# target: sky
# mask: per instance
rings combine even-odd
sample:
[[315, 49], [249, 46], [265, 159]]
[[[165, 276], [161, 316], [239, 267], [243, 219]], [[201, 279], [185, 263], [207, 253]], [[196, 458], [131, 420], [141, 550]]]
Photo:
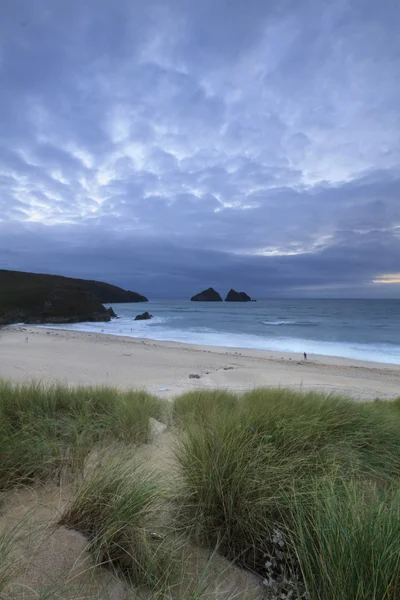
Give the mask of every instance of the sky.
[[0, 39], [0, 267], [104, 280], [155, 297], [184, 298], [212, 285], [223, 294], [232, 287], [256, 297], [400, 297], [400, 3], [396, 0], [89, 0], [1, 0]]

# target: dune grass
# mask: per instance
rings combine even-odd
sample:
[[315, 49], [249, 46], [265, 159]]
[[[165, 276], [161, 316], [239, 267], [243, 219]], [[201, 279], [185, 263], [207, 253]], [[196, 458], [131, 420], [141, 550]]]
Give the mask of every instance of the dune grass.
[[309, 600], [319, 600], [324, 597], [333, 600], [395, 600], [400, 598], [400, 495], [388, 490], [384, 491], [370, 486], [366, 487], [354, 482], [346, 482], [336, 487], [331, 481], [319, 482], [312, 504], [306, 506], [294, 496], [292, 505], [294, 518], [293, 541]]
[[[196, 406], [192, 412], [193, 418], [176, 450], [176, 457], [181, 469], [182, 486], [178, 493], [178, 523], [199, 543], [212, 547], [217, 544], [222, 554], [264, 574], [266, 558], [274, 552], [273, 541], [277, 531], [287, 537], [294, 528], [294, 521], [301, 505], [305, 510], [315, 505], [314, 491], [317, 482], [328, 479], [340, 495], [344, 482], [358, 482], [368, 489], [372, 485], [383, 490], [400, 482], [400, 415], [393, 409], [389, 411], [373, 403], [358, 403], [342, 398], [272, 389], [265, 389], [243, 394], [235, 407], [225, 412], [202, 413]], [[291, 542], [285, 544], [280, 569], [294, 563], [297, 547]], [[381, 550], [382, 537], [375, 547], [371, 534], [371, 554]], [[344, 600], [355, 598], [342, 590]], [[351, 519], [343, 527], [351, 527]], [[351, 541], [350, 529], [346, 534]], [[302, 552], [308, 547], [304, 544]]]
[[95, 564], [110, 566], [129, 577], [133, 584], [137, 586], [159, 587], [167, 583], [173, 572], [173, 554], [170, 546], [166, 544], [164, 536], [154, 531], [154, 523], [159, 518], [165, 496], [165, 488], [159, 473], [148, 466], [135, 462], [132, 458], [130, 449], [120, 449], [111, 453], [107, 452], [95, 468], [80, 484], [72, 501], [60, 520], [60, 524], [81, 532], [90, 540], [90, 549], [93, 555]]
[[2, 597], [2, 593], [4, 589], [11, 580], [16, 569], [15, 559], [13, 561], [11, 554], [18, 537], [18, 527], [14, 527], [10, 530], [0, 532], [0, 598]]
[[[400, 409], [400, 400], [359, 403], [345, 398], [277, 389], [260, 389], [239, 395], [223, 391], [194, 391], [175, 398], [170, 411], [166, 403], [144, 392], [121, 392], [112, 388], [70, 388], [62, 386], [0, 384], [0, 492], [20, 483], [32, 483], [72, 472], [77, 482], [76, 492], [59, 522], [86, 535], [95, 564], [107, 566], [146, 592], [148, 598], [180, 598], [184, 554], [175, 542], [200, 544], [264, 576], [268, 593], [281, 597], [291, 591], [295, 597], [313, 600], [397, 600], [400, 596]], [[177, 436], [175, 450], [178, 472], [159, 474], [152, 467], [135, 462], [135, 446], [151, 438], [151, 418], [168, 421], [171, 414]], [[183, 597], [197, 599], [209, 597], [200, 585], [186, 590]], [[7, 566], [7, 539], [0, 537], [0, 590], [2, 579], [2, 551]], [[95, 463], [85, 460], [94, 448]], [[171, 499], [175, 518], [171, 521]]]
[[0, 489], [6, 489], [19, 483], [27, 483], [59, 476], [65, 467], [75, 471], [79, 471], [91, 449], [98, 443], [107, 443], [118, 440], [135, 444], [147, 441], [151, 434], [151, 417], [161, 419], [166, 415], [166, 404], [161, 400], [142, 391], [121, 392], [116, 389], [107, 387], [87, 388], [81, 387], [71, 388], [59, 385], [45, 386], [39, 384], [15, 385], [2, 382], [0, 386]]
[[195, 390], [183, 394], [179, 396], [174, 400], [172, 410], [172, 417], [177, 425], [184, 427], [198, 422], [203, 423], [207, 421], [221, 412], [225, 413], [230, 411], [236, 409], [238, 402], [238, 395], [222, 390]]

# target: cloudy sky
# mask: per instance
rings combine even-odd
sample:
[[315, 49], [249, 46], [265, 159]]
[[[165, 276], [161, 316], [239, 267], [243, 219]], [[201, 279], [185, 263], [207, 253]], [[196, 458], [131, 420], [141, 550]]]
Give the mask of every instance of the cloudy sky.
[[0, 267], [103, 279], [155, 297], [184, 297], [212, 284], [223, 293], [232, 286], [258, 297], [283, 296], [400, 297], [400, 3], [396, 0], [38, 0], [2, 0], [0, 24]]

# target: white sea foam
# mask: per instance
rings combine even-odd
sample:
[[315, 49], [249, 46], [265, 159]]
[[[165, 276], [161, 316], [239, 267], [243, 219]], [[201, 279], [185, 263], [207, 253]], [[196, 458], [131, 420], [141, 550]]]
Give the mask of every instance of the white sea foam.
[[157, 340], [162, 341], [173, 341], [182, 343], [237, 348], [244, 348], [285, 352], [315, 354], [386, 363], [400, 364], [400, 346], [392, 344], [364, 344], [345, 342], [325, 341], [288, 337], [275, 337], [236, 333], [223, 332], [207, 327], [195, 327], [187, 329], [170, 328], [165, 325], [172, 318], [155, 317], [148, 321], [135, 321], [130, 318], [123, 317], [107, 323], [82, 323], [59, 326], [51, 326], [56, 329], [65, 329], [79, 331]]
[[277, 320], [273, 321], [262, 321], [263, 324], [267, 326], [316, 326], [320, 324], [316, 321], [306, 320]]

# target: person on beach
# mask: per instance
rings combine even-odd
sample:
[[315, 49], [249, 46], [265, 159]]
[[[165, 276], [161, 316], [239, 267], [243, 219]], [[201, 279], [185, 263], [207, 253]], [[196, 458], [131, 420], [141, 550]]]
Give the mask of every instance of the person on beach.
[[307, 360], [307, 356], [306, 352], [303, 353], [304, 357], [304, 360]]

